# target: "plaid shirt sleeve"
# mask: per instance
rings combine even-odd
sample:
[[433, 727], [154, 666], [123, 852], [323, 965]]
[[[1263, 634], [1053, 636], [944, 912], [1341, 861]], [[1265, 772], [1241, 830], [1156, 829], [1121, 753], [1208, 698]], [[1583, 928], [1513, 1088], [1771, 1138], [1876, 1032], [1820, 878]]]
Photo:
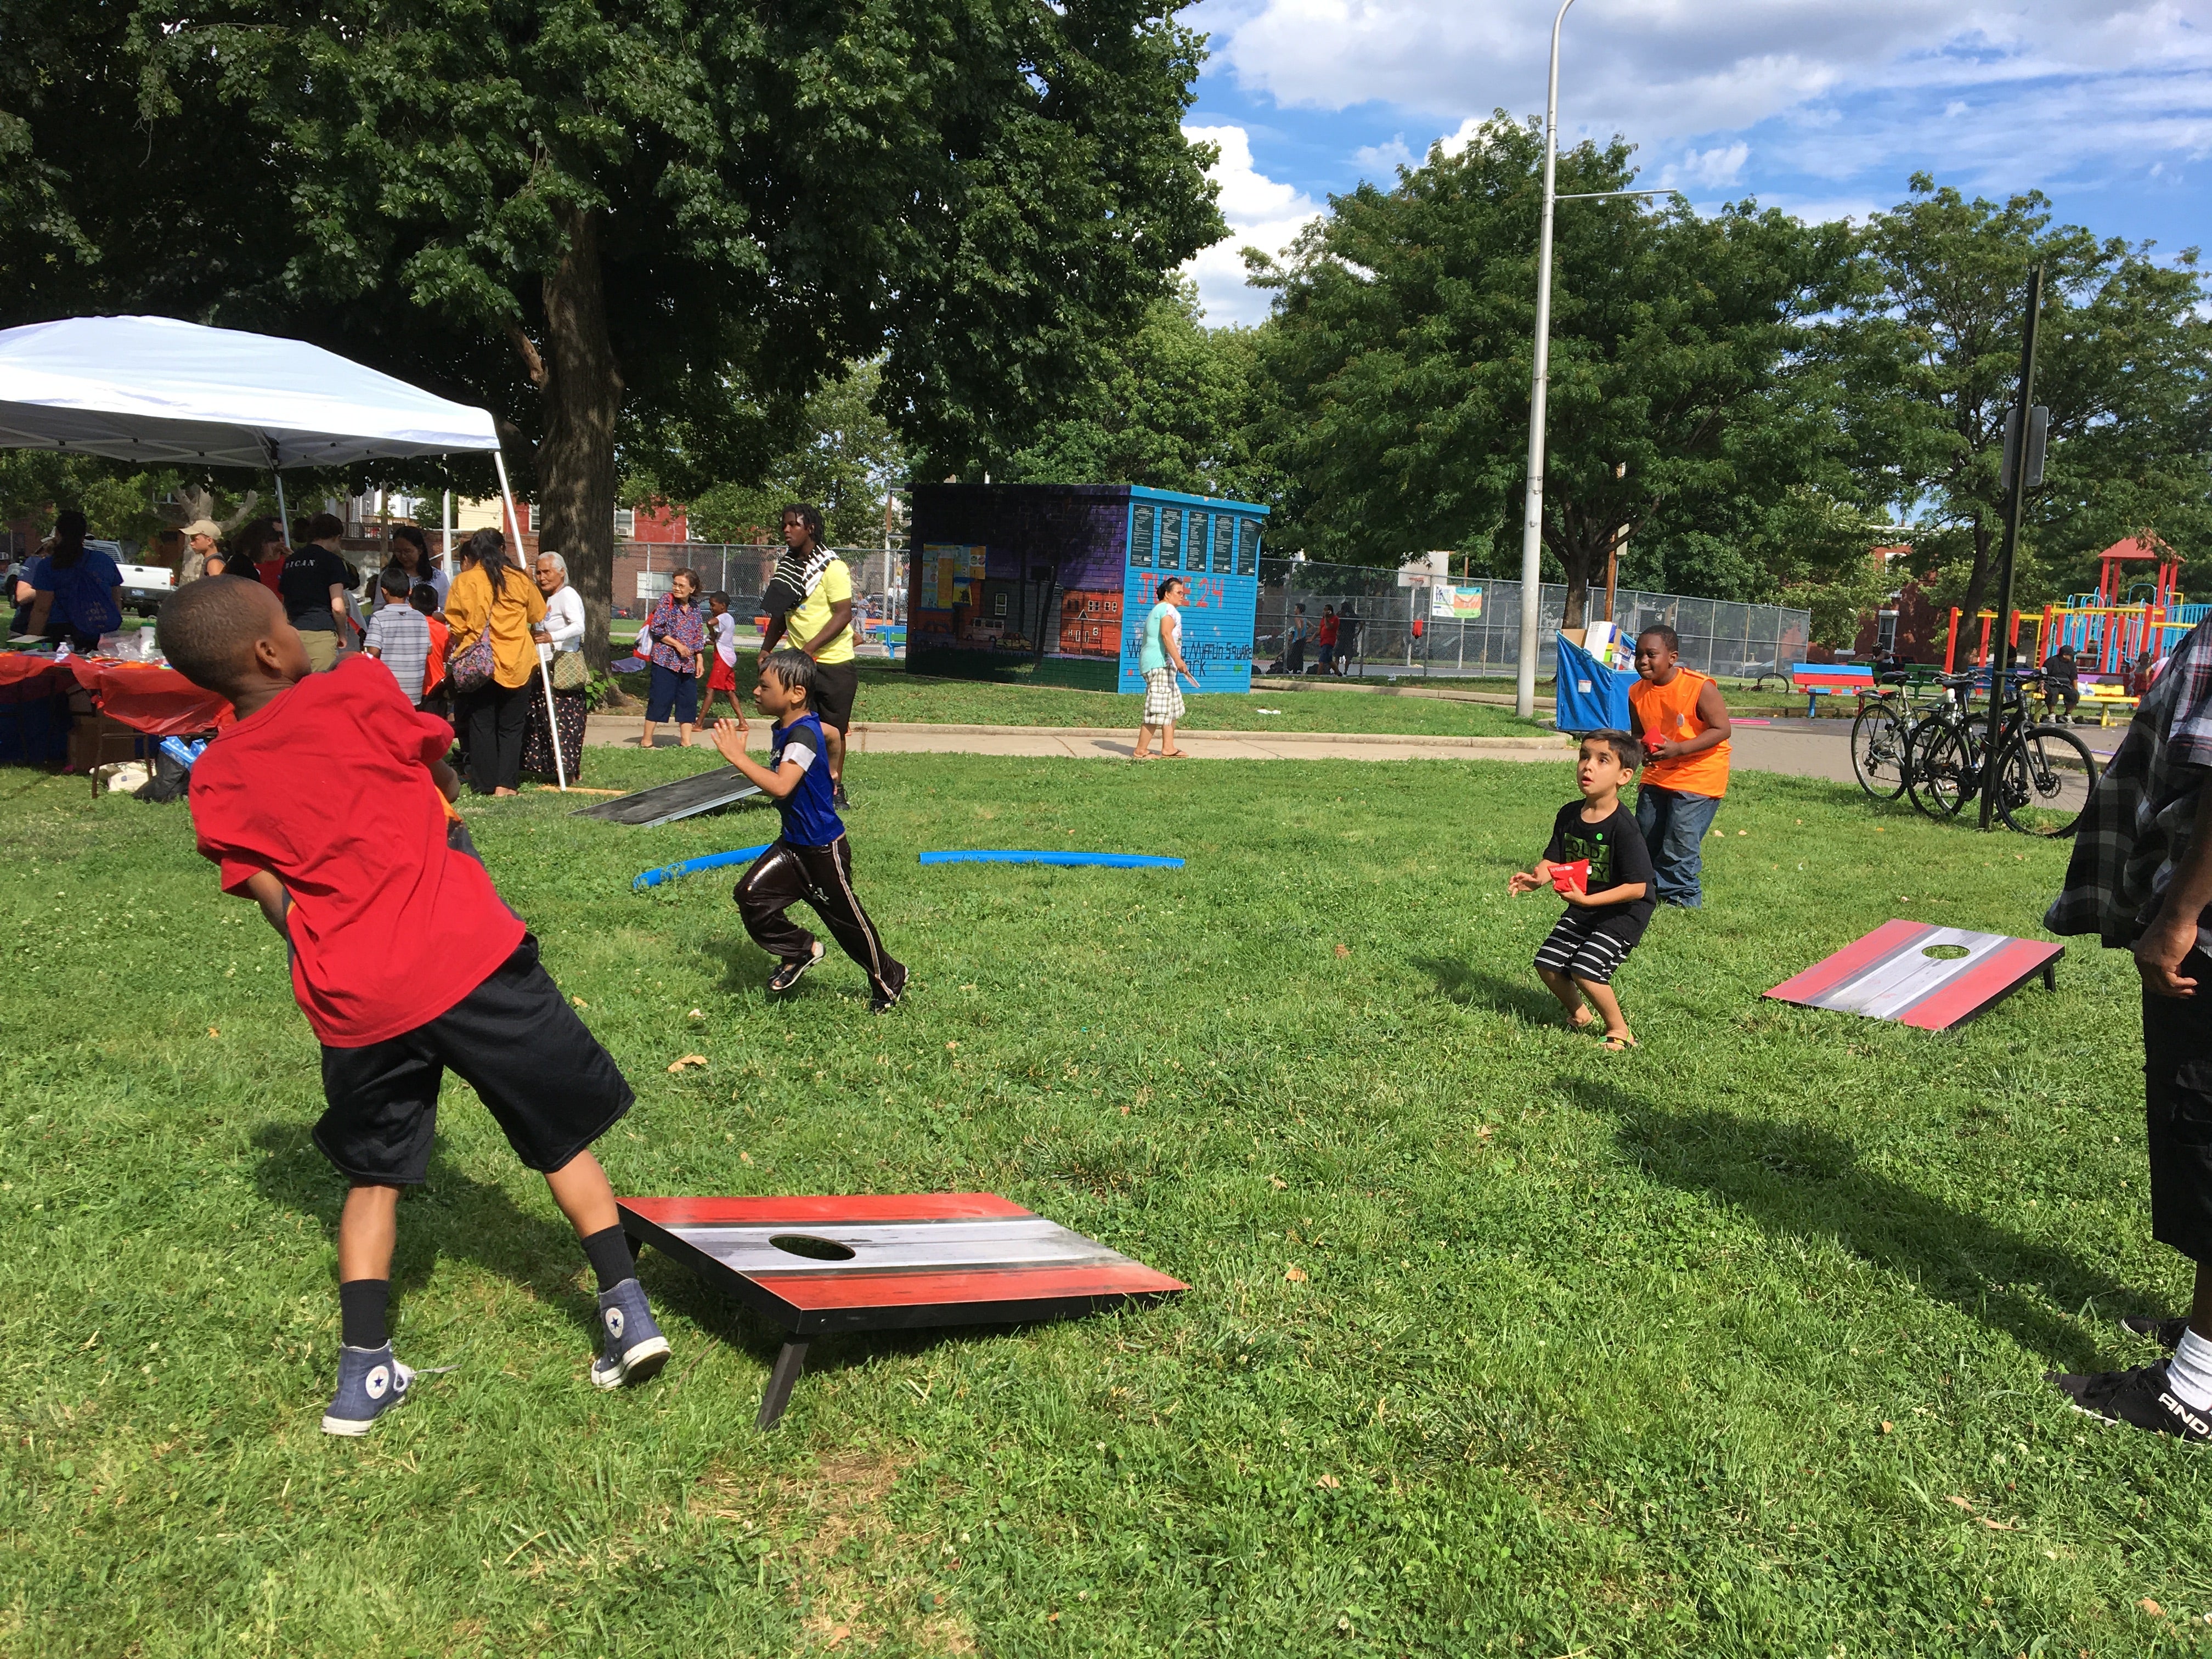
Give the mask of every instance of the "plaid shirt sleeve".
[[2185, 854], [2198, 793], [2212, 768], [2212, 635], [2202, 623], [2191, 630], [2150, 691], [2142, 698], [2119, 750], [2099, 781], [2080, 821], [2062, 891], [2045, 913], [2045, 927], [2066, 935], [2096, 933], [2107, 948], [2129, 948], [2178, 860]]

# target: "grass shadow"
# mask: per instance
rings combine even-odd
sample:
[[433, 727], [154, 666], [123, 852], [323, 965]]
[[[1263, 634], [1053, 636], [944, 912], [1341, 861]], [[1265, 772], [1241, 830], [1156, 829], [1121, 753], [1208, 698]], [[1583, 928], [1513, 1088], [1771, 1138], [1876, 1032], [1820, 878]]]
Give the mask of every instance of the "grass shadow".
[[1432, 958], [1413, 958], [1412, 965], [1429, 974], [1436, 981], [1439, 994], [1455, 1004], [1511, 1015], [1533, 1024], [1566, 1025], [1566, 1018], [1555, 998], [1531, 976], [1529, 980], [1509, 980], [1457, 961]]
[[[735, 935], [713, 938], [694, 947], [698, 955], [720, 969], [721, 988], [732, 993], [763, 991], [777, 963], [741, 932]], [[834, 942], [824, 939], [825, 949], [834, 949]]]
[[[392, 1282], [398, 1294], [422, 1288], [441, 1256], [472, 1261], [556, 1304], [567, 1304], [596, 1325], [596, 1303], [578, 1281], [586, 1262], [574, 1233], [546, 1197], [547, 1215], [520, 1208], [506, 1192], [457, 1171], [436, 1150], [424, 1186], [406, 1190], [399, 1208]], [[272, 1121], [254, 1131], [253, 1142], [265, 1155], [257, 1164], [253, 1182], [263, 1197], [273, 1204], [315, 1217], [334, 1238], [348, 1184], [316, 1147], [306, 1126]]]
[[2094, 1301], [2108, 1316], [2166, 1311], [2063, 1251], [1861, 1167], [1857, 1148], [1838, 1135], [1803, 1125], [1749, 1119], [1720, 1110], [1666, 1112], [1602, 1080], [1583, 1079], [1564, 1085], [1577, 1105], [1614, 1119], [1622, 1153], [1656, 1181], [1719, 1199], [1773, 1234], [1834, 1243], [1886, 1272], [1893, 1273], [2064, 1369], [2098, 1369], [2100, 1344], [2056, 1309], [2080, 1309]]

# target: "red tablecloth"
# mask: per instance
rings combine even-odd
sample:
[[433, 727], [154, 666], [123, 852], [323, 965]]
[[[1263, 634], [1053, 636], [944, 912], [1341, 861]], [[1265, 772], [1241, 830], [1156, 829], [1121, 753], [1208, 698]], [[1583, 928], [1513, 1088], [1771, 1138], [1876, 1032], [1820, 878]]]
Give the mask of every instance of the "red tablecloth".
[[228, 700], [196, 686], [175, 671], [158, 665], [73, 657], [63, 661], [27, 653], [0, 653], [0, 692], [9, 702], [44, 696], [58, 696], [79, 686], [88, 693], [95, 708], [125, 725], [154, 738], [191, 734], [228, 725], [235, 718]]

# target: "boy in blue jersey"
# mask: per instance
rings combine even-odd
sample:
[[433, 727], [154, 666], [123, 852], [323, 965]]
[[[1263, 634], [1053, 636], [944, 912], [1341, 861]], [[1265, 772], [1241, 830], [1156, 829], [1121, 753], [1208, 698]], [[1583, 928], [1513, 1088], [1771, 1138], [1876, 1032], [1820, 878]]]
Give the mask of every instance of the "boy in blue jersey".
[[747, 723], [742, 716], [716, 722], [713, 738], [721, 755], [776, 802], [782, 818], [781, 834], [739, 880], [732, 894], [750, 936], [780, 963], [767, 985], [772, 992], [788, 992], [824, 955], [821, 942], [787, 917], [787, 909], [803, 898], [811, 904], [848, 956], [866, 970], [873, 994], [870, 1009], [879, 1014], [896, 1006], [906, 988], [908, 970], [889, 956], [852, 887], [850, 844], [835, 807], [826, 739], [811, 700], [818, 665], [804, 652], [785, 648], [762, 659], [753, 696], [762, 713], [774, 720], [769, 766], [761, 766], [744, 752]]

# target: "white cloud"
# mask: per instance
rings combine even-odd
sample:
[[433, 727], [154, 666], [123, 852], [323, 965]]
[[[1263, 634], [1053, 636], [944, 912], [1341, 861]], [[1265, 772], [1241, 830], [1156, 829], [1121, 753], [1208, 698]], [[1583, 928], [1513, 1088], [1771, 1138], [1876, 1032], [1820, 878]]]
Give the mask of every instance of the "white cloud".
[[[1565, 134], [1658, 142], [1736, 132], [1776, 117], [1822, 116], [1851, 142], [1839, 153], [1813, 143], [1790, 160], [1835, 177], [1912, 152], [1942, 112], [1942, 148], [1972, 141], [1988, 166], [2029, 164], [2045, 176], [2075, 165], [2142, 166], [2154, 154], [2212, 154], [2212, 33], [2201, 0], [1584, 0], [1564, 24], [1560, 110]], [[1212, 31], [1218, 58], [1243, 87], [1285, 106], [1340, 110], [1374, 100], [1451, 120], [1502, 107], [1519, 116], [1541, 111], [1553, 6], [1469, 4], [1467, 0], [1203, 0], [1198, 23]]]
[[1394, 179], [1396, 167], [1413, 166], [1417, 159], [1406, 143], [1402, 134], [1398, 134], [1384, 143], [1361, 147], [1354, 151], [1352, 159], [1364, 175], [1388, 182]]
[[1237, 125], [1187, 126], [1183, 132], [1190, 141], [1218, 146], [1219, 156], [1207, 175], [1220, 185], [1219, 206], [1231, 228], [1227, 238], [1197, 254], [1184, 268], [1184, 274], [1196, 282], [1207, 320], [1212, 324], [1256, 323], [1267, 315], [1269, 295], [1246, 285], [1242, 249], [1249, 245], [1279, 256], [1304, 228], [1319, 216], [1322, 206], [1298, 188], [1271, 179], [1255, 169], [1246, 129]]
[[1751, 151], [1747, 142], [1740, 141], [1700, 152], [1694, 149], [1685, 150], [1679, 163], [1669, 163], [1662, 167], [1656, 182], [1659, 187], [1721, 189], [1739, 183]]

